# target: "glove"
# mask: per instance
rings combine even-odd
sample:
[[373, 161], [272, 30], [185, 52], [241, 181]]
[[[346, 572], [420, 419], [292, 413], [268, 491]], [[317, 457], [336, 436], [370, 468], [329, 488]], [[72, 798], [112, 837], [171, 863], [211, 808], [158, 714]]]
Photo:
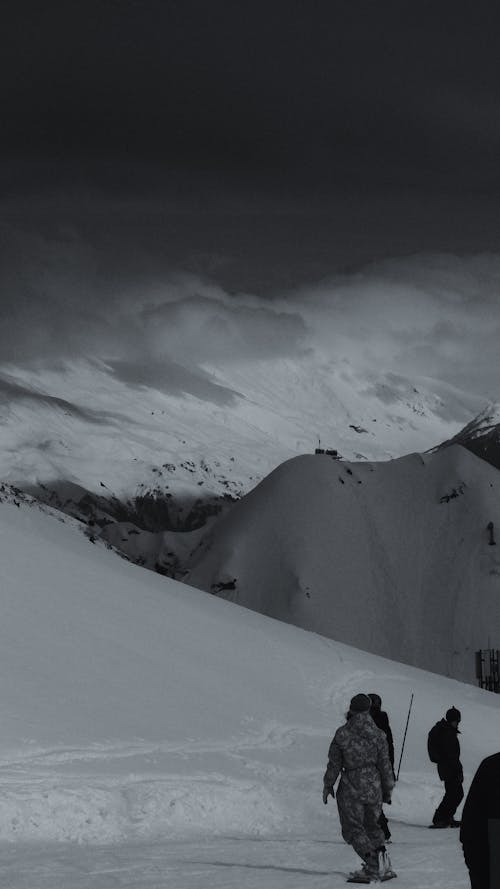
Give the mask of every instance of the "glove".
[[335, 795], [333, 787], [329, 788], [325, 786], [323, 790], [323, 801], [325, 805], [327, 804], [328, 800], [328, 796], [331, 795], [333, 799], [334, 797], [335, 799]]

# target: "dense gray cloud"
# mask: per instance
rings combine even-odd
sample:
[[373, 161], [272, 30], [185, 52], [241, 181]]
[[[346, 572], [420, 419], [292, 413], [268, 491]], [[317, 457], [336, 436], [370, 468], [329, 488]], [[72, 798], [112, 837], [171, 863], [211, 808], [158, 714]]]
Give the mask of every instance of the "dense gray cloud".
[[152, 366], [163, 360], [195, 365], [212, 360], [227, 362], [237, 358], [275, 356], [298, 348], [307, 331], [304, 322], [298, 313], [278, 310], [275, 304], [250, 295], [231, 296], [217, 283], [188, 272], [152, 269], [149, 273], [146, 264], [132, 276], [125, 275], [108, 257], [105, 262], [99, 251], [88, 246], [74, 232], [54, 238], [23, 234], [4, 227], [2, 240], [3, 258], [0, 273], [3, 323], [0, 329], [0, 346], [3, 362], [56, 359], [87, 355], [118, 361], [134, 359], [142, 366], [147, 358]]
[[[488, 398], [500, 397], [497, 363], [500, 206], [499, 148], [500, 58], [496, 47], [500, 11], [423, 1], [418, 4], [289, 0], [286, 4], [150, 0], [146, 7], [137, 0], [93, 0], [77, 5], [57, 0], [47, 6], [29, 2], [11, 4], [4, 17], [0, 80], [3, 119], [0, 152], [0, 297], [1, 307], [0, 346], [2, 362], [52, 361], [84, 355], [102, 357], [129, 383], [155, 382], [202, 392], [210, 383], [196, 365], [309, 354], [363, 376], [426, 375]], [[214, 399], [232, 398], [231, 391], [213, 391]]]
[[500, 255], [490, 254], [463, 258], [451, 255], [418, 256], [374, 264], [355, 274], [338, 278], [296, 295], [301, 303], [315, 306], [315, 311], [308, 316], [314, 331], [314, 341], [329, 354], [344, 358], [354, 366], [432, 378], [493, 400], [500, 399], [500, 367], [497, 356], [500, 339]]
[[[300, 314], [292, 312], [288, 309], [278, 310], [275, 304], [242, 295], [236, 298], [230, 298], [221, 292], [208, 297], [198, 294], [182, 299], [164, 302], [141, 313], [147, 339], [156, 354], [166, 353], [185, 360], [202, 363], [214, 361], [223, 364], [234, 361], [273, 358], [294, 354], [304, 349], [307, 331], [306, 324]], [[204, 291], [200, 284], [198, 290]]]
[[29, 234], [4, 226], [1, 231], [1, 246], [0, 287], [3, 322], [0, 331], [1, 354], [4, 361], [11, 361], [70, 356], [76, 352], [100, 350], [101, 344], [113, 338], [112, 320], [113, 292], [99, 271], [97, 258], [81, 240], [70, 233], [54, 240], [34, 233]]
[[[192, 378], [179, 368], [196, 370], [197, 366], [310, 355], [325, 363], [332, 362], [366, 381], [367, 376], [382, 378], [385, 373], [429, 377], [486, 399], [500, 399], [500, 366], [497, 359], [500, 334], [500, 256], [492, 253], [461, 257], [451, 254], [430, 254], [375, 262], [353, 272], [285, 290], [272, 296], [230, 291], [223, 282], [225, 265], [213, 259], [212, 276], [159, 263], [157, 254], [146, 255], [132, 267], [123, 256], [83, 238], [82, 234], [69, 228], [50, 235], [3, 226], [2, 233], [0, 349], [3, 363], [54, 361], [87, 355], [108, 361], [127, 382], [164, 384], [169, 378], [172, 385], [200, 391], [209, 384], [202, 371]], [[214, 392], [214, 398], [231, 398], [231, 392]]]

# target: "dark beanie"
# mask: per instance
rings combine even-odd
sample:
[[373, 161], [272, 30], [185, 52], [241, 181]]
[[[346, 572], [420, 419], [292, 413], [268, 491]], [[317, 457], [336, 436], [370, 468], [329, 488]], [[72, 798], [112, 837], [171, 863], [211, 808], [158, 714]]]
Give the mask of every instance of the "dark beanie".
[[369, 712], [371, 705], [371, 701], [368, 695], [361, 693], [354, 696], [351, 700], [349, 709], [351, 713], [364, 712]]
[[381, 709], [381, 706], [382, 702], [381, 698], [378, 694], [374, 693], [370, 693], [369, 696], [371, 703], [372, 709]]
[[451, 722], [461, 722], [461, 714], [459, 710], [452, 706], [446, 713], [446, 721]]

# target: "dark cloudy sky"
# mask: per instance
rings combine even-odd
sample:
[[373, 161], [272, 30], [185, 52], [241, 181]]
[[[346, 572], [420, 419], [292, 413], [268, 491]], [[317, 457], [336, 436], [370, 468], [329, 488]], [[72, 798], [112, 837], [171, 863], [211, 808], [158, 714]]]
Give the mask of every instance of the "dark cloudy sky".
[[214, 277], [231, 291], [273, 292], [383, 257], [438, 251], [496, 252], [500, 231], [500, 55], [498, 48], [500, 9], [495, 3], [402, 0], [268, 0], [264, 3], [233, 0], [49, 0], [45, 3], [16, 1], [1, 4], [0, 95], [1, 106], [0, 181], [4, 248], [13, 257], [23, 238], [75, 239], [97, 252], [110, 277], [142, 275], [146, 267], [157, 275], [171, 266]]
[[418, 187], [426, 191], [488, 193], [500, 187], [498, 166], [500, 77], [498, 38], [500, 15], [496, 4], [435, 2], [431, 0], [296, 0], [243, 3], [236, 0], [106, 0], [30, 2], [3, 4], [1, 71], [2, 153], [6, 160], [16, 158], [34, 164], [33, 175], [50, 184], [81, 164], [82, 175], [118, 189], [156, 187], [156, 166], [167, 182], [181, 172], [267, 193], [293, 192], [304, 200], [326, 192], [356, 188], [386, 191]]
[[121, 361], [187, 360], [294, 353], [316, 347], [346, 361], [367, 354], [374, 370], [432, 375], [488, 398], [500, 398], [498, 365], [500, 252], [500, 7], [493, 3], [428, 0], [254, 0], [47, 0], [6, 2], [0, 8], [0, 303], [0, 358], [15, 362], [91, 353]]

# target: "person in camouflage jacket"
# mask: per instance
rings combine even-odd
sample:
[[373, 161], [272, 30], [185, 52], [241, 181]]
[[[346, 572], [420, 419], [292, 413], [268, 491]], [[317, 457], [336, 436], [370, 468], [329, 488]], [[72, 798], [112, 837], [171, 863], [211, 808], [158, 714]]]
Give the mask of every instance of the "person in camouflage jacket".
[[370, 715], [371, 700], [366, 694], [357, 694], [351, 701], [346, 723], [337, 730], [329, 748], [328, 763], [324, 777], [323, 800], [326, 804], [329, 796], [335, 797], [334, 786], [340, 774], [340, 780], [337, 792], [337, 803], [343, 839], [354, 848], [368, 869], [378, 870], [379, 851], [385, 852], [384, 834], [378, 823], [382, 809], [382, 802], [390, 803], [394, 782], [393, 771], [389, 756], [388, 745], [384, 732], [378, 729]]

